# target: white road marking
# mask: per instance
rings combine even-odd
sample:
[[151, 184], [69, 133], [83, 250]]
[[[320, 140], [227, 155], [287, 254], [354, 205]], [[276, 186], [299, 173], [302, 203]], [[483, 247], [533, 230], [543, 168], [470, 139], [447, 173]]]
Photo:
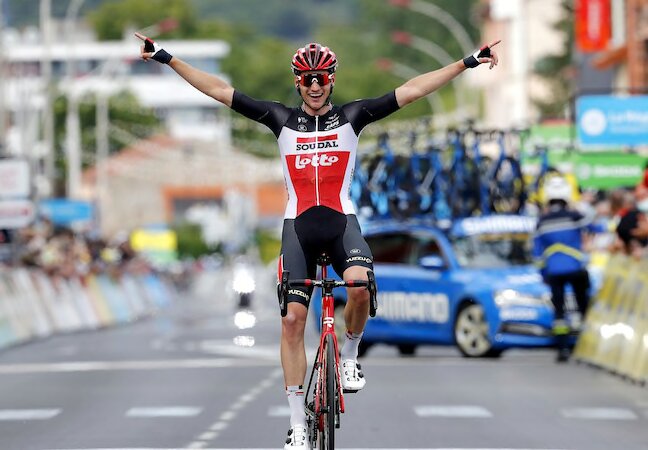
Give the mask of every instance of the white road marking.
[[256, 361], [244, 359], [234, 359], [230, 358], [214, 359], [203, 359], [164, 360], [128, 361], [86, 361], [59, 363], [29, 363], [0, 365], [0, 374], [56, 373], [65, 372], [80, 372], [122, 370], [149, 370], [172, 369], [202, 369], [259, 366], [278, 366], [277, 361]]
[[429, 405], [427, 406], [418, 406], [414, 408], [416, 414], [420, 417], [441, 417], [464, 418], [489, 418], [493, 416], [491, 412], [484, 408], [479, 406], [463, 405]]
[[258, 385], [238, 397], [232, 404], [229, 409], [225, 411], [219, 416], [218, 420], [209, 427], [208, 431], [202, 433], [192, 442], [188, 444], [188, 448], [204, 448], [208, 442], [216, 439], [222, 431], [226, 430], [232, 420], [236, 418], [239, 412], [248, 404], [254, 401], [258, 395], [271, 386], [276, 383], [277, 378], [280, 378], [283, 373], [281, 369], [276, 369]]
[[[278, 354], [276, 349], [261, 349], [250, 352], [249, 349], [241, 349], [231, 343], [226, 351], [224, 346], [208, 344], [206, 349], [219, 350], [232, 356], [256, 358], [260, 359], [236, 358], [222, 358], [216, 359], [204, 358], [143, 361], [77, 361], [61, 363], [29, 363], [0, 365], [0, 375], [9, 374], [80, 372], [123, 370], [151, 370], [174, 369], [203, 369], [222, 368], [278, 366]], [[410, 361], [409, 364], [419, 367], [426, 367], [432, 365], [436, 367], [445, 367], [460, 366], [465, 367], [482, 366], [486, 363], [481, 361], [471, 362], [455, 357], [439, 357], [432, 361], [424, 359]], [[384, 358], [376, 357], [366, 364], [377, 367], [387, 366], [393, 367], [394, 363], [393, 358]], [[507, 360], [507, 364], [518, 366], [546, 366], [545, 360], [539, 358], [539, 362], [531, 361], [525, 361]], [[307, 351], [307, 356], [311, 361], [316, 353]]]
[[25, 420], [43, 420], [52, 418], [61, 413], [61, 409], [6, 409], [4, 410], [0, 410], [0, 421]]
[[[190, 446], [182, 448], [177, 448], [173, 449], [167, 448], [126, 448], [122, 447], [116, 448], [87, 448], [83, 449], [79, 448], [71, 449], [48, 449], [51, 450], [182, 450], [199, 448], [205, 450], [276, 450], [276, 448], [206, 448], [201, 445], [201, 443], [195, 443]], [[544, 449], [536, 448], [532, 449], [524, 448], [504, 448], [491, 447], [487, 448], [407, 448], [380, 448], [376, 449], [360, 448], [342, 448], [338, 450], [568, 450], [566, 449]]]
[[155, 417], [191, 417], [199, 415], [204, 409], [195, 407], [172, 406], [174, 407], [135, 407], [128, 410], [126, 414], [127, 417], [137, 417], [139, 418], [144, 417], [148, 418]]
[[587, 419], [610, 420], [635, 420], [639, 418], [632, 410], [624, 408], [600, 408], [602, 407], [595, 408], [592, 407], [588, 408], [570, 408], [561, 410], [562, 416], [569, 419]]

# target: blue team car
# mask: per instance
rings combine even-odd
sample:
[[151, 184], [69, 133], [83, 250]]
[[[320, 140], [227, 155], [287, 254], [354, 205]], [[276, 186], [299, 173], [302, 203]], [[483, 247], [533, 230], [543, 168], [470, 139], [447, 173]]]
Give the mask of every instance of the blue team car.
[[[373, 253], [378, 292], [378, 313], [367, 324], [360, 351], [363, 355], [371, 345], [382, 343], [396, 345], [402, 355], [414, 355], [417, 346], [426, 344], [456, 345], [462, 354], [469, 357], [498, 357], [504, 350], [514, 347], [541, 347], [554, 345], [551, 329], [553, 314], [549, 291], [531, 260], [532, 237], [536, 222], [532, 217], [498, 215], [463, 219], [454, 222], [449, 230], [444, 231], [423, 222], [392, 222], [364, 224], [364, 233]], [[344, 291], [336, 294], [336, 323], [343, 324]], [[321, 304], [318, 298], [314, 298], [313, 304], [318, 318]]]

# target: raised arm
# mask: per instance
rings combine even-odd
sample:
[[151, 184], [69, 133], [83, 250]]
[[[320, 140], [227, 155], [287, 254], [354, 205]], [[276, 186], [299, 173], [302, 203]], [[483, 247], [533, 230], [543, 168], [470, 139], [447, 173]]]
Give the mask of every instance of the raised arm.
[[190, 84], [200, 91], [231, 108], [233, 98], [234, 88], [222, 79], [212, 74], [199, 70], [177, 57], [171, 55], [160, 47], [152, 40], [141, 34], [136, 32], [134, 35], [144, 42], [141, 47], [141, 58], [146, 61], [152, 59], [161, 63], [166, 63], [184, 79]]
[[437, 90], [456, 77], [468, 68], [472, 68], [483, 63], [489, 63], [491, 69], [498, 64], [498, 55], [490, 49], [502, 41], [498, 40], [483, 47], [470, 56], [434, 71], [422, 74], [409, 80], [395, 90], [397, 103], [401, 107], [413, 102]]

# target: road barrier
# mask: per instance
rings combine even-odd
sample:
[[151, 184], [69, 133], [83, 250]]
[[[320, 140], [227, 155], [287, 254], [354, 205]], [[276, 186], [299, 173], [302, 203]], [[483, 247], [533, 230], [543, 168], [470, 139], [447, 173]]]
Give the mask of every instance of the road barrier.
[[139, 320], [170, 304], [176, 293], [173, 285], [163, 277], [155, 274], [125, 274], [117, 276], [102, 274], [68, 278], [60, 277], [51, 277], [42, 271], [23, 268], [0, 268], [0, 349], [16, 344], [65, 332], [96, 329]]
[[612, 255], [603, 274], [601, 286], [589, 307], [582, 330], [575, 347], [574, 356], [577, 360], [591, 364], [643, 384], [648, 380], [648, 259], [639, 260], [623, 255]]

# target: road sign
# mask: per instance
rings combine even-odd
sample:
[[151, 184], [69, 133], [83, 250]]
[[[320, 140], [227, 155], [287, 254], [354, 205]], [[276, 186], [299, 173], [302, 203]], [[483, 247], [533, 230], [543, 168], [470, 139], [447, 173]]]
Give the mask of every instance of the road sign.
[[0, 198], [7, 198], [23, 199], [29, 197], [30, 193], [30, 176], [29, 165], [27, 161], [23, 159], [0, 159]]
[[13, 229], [22, 228], [30, 225], [35, 217], [35, 208], [33, 203], [31, 200], [19, 199], [17, 200], [0, 200], [0, 228], [9, 229]]

